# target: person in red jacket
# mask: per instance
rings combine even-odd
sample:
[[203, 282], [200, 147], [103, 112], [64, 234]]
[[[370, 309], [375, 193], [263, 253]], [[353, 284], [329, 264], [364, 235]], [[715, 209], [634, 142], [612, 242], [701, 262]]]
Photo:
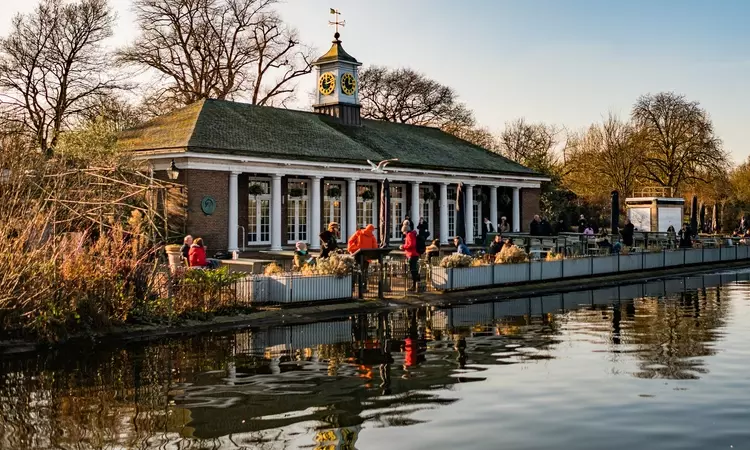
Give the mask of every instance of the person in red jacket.
[[401, 228], [405, 236], [405, 240], [404, 244], [400, 246], [400, 249], [404, 251], [408, 262], [412, 280], [412, 285], [410, 290], [416, 293], [419, 291], [420, 276], [419, 273], [419, 262], [420, 254], [417, 245], [417, 234], [415, 230], [410, 230], [405, 226]]
[[206, 258], [206, 248], [203, 242], [202, 238], [196, 238], [190, 248], [188, 256], [190, 267], [206, 267], [212, 269], [218, 267], [218, 261]]

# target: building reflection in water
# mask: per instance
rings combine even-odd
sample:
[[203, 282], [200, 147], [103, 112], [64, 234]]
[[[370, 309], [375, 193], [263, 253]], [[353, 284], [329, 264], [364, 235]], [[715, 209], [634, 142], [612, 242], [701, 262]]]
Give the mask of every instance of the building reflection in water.
[[57, 352], [27, 358], [3, 359], [0, 365], [0, 448], [154, 448], [189, 440], [202, 448], [283, 448], [304, 435], [311, 447], [353, 449], [364, 421], [374, 427], [407, 426], [425, 420], [423, 412], [458, 401], [451, 393], [457, 383], [482, 382], [488, 366], [531, 363], [553, 358], [564, 334], [573, 330], [607, 346], [609, 355], [635, 354], [638, 368], [633, 377], [681, 379], [700, 377], [706, 370], [703, 358], [713, 355], [715, 342], [728, 313], [728, 304], [722, 300], [720, 284], [747, 278], [747, 273], [680, 279], [453, 308], [424, 308], [355, 316], [343, 320], [166, 341], [117, 349], [62, 349]]

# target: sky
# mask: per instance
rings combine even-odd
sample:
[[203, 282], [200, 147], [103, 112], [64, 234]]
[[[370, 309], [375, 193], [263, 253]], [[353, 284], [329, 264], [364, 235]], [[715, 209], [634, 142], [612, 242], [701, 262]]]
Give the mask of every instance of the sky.
[[[344, 49], [366, 65], [373, 64], [395, 67], [409, 67], [455, 89], [463, 101], [474, 111], [480, 125], [500, 133], [506, 123], [522, 116], [529, 121], [543, 121], [575, 131], [601, 120], [610, 112], [626, 118], [639, 95], [671, 90], [701, 103], [713, 119], [715, 128], [736, 163], [749, 157], [750, 146], [743, 137], [750, 118], [750, 0], [401, 0], [353, 1], [327, 0], [284, 0], [277, 8], [284, 19], [299, 30], [302, 40], [317, 48], [321, 54], [329, 48], [333, 30], [328, 24], [330, 7], [340, 10], [347, 25], [341, 31]], [[113, 45], [125, 44], [136, 36], [130, 0], [109, 0], [119, 15]], [[7, 34], [13, 13], [32, 10], [37, 1], [0, 0], [4, 13], [0, 19], [0, 35]], [[297, 107], [309, 108], [308, 94], [317, 82], [312, 74], [299, 82]]]

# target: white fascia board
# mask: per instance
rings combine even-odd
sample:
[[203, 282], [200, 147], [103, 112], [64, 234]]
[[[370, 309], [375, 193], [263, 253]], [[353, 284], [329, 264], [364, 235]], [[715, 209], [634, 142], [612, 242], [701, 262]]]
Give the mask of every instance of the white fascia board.
[[183, 161], [177, 164], [179, 168], [203, 170], [247, 172], [288, 175], [309, 176], [313, 174], [337, 178], [379, 180], [387, 178], [391, 181], [415, 181], [423, 183], [437, 183], [441, 182], [456, 183], [462, 182], [470, 184], [526, 188], [539, 188], [542, 181], [549, 181], [550, 178], [518, 175], [503, 175], [440, 171], [423, 169], [387, 167], [387, 174], [372, 173], [370, 166], [349, 164], [261, 158], [233, 155], [224, 155], [177, 151], [175, 152], [139, 152], [135, 157], [142, 160], [149, 160], [156, 170], [167, 170], [173, 158]]

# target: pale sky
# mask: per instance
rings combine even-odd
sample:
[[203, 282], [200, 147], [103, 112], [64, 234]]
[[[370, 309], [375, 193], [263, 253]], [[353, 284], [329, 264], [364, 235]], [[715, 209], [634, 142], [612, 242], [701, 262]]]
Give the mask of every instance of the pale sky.
[[[638, 95], [673, 90], [701, 103], [710, 114], [720, 137], [736, 162], [746, 159], [750, 153], [743, 131], [750, 117], [750, 0], [513, 0], [389, 0], [341, 2], [337, 0], [286, 0], [278, 9], [286, 21], [299, 29], [302, 39], [324, 53], [330, 45], [333, 31], [328, 25], [330, 7], [339, 9], [347, 23], [341, 34], [344, 48], [365, 65], [408, 66], [454, 88], [475, 113], [481, 125], [499, 133], [506, 122], [522, 116], [531, 121], [543, 121], [576, 130], [601, 119], [610, 111], [626, 117]], [[113, 45], [125, 44], [135, 36], [130, 0], [111, 0], [119, 18]], [[32, 9], [37, 1], [0, 0], [4, 13], [0, 20], [0, 35], [6, 35], [13, 13]], [[309, 75], [298, 84], [299, 107], [306, 108], [315, 82], [314, 75]]]

